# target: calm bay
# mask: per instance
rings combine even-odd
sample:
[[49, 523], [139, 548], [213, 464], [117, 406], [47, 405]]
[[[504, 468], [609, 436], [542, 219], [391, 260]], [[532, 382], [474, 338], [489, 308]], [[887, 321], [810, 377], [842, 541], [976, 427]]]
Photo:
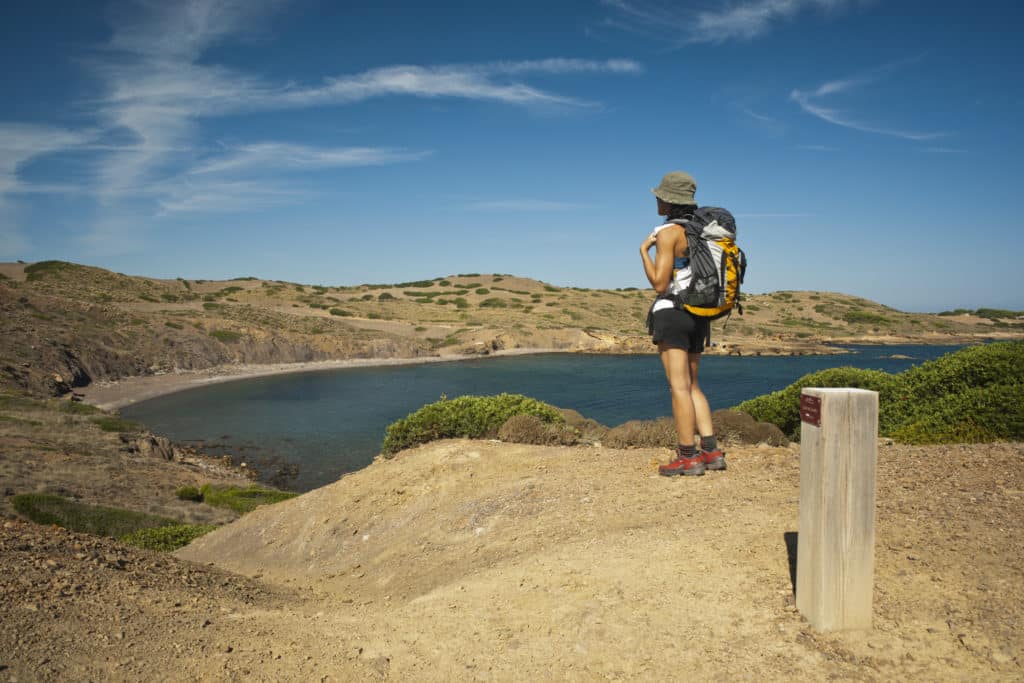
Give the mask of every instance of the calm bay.
[[[218, 384], [159, 397], [123, 408], [122, 415], [176, 441], [200, 445], [208, 454], [228, 453], [255, 466], [265, 480], [302, 492], [334, 481], [343, 474], [366, 466], [379, 451], [386, 425], [443, 396], [484, 395], [504, 392], [525, 394], [560, 407], [571, 408], [610, 427], [635, 419], [649, 419], [672, 414], [661, 362], [656, 354], [624, 356], [565, 354], [539, 354], [416, 365], [357, 368], [261, 377]], [[849, 366], [898, 372], [961, 347], [957, 346], [846, 346], [853, 354], [788, 357], [749, 357], [707, 356], [702, 362], [700, 380], [713, 409], [731, 407], [748, 399], [783, 388], [805, 374], [830, 367]]]

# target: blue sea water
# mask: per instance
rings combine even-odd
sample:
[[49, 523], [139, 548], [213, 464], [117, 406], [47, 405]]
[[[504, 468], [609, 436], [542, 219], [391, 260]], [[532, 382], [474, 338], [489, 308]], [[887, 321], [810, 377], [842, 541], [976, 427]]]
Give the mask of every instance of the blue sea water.
[[[340, 475], [366, 466], [378, 454], [386, 426], [442, 396], [483, 395], [506, 392], [524, 394], [560, 407], [571, 408], [610, 427], [634, 419], [648, 419], [672, 414], [670, 400], [660, 360], [656, 354], [627, 356], [543, 354], [415, 365], [344, 369], [264, 377], [218, 384], [160, 397], [121, 409], [123, 415], [177, 441], [201, 443], [205, 452], [230, 454], [255, 466], [265, 480], [280, 472], [275, 482], [301, 492], [335, 481]], [[805, 374], [830, 367], [849, 366], [898, 372], [961, 347], [955, 346], [854, 346], [851, 354], [789, 357], [750, 357], [706, 356], [701, 363], [700, 380], [713, 409], [731, 407], [747, 399], [783, 388]]]

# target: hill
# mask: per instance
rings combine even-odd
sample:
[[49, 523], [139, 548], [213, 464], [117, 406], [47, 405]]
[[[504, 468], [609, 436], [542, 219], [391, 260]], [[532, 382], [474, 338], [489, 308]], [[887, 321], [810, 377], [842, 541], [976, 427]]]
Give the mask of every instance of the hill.
[[[0, 264], [0, 309], [4, 321], [0, 344], [0, 384], [55, 395], [102, 380], [251, 364], [289, 363], [349, 359], [418, 359], [488, 354], [508, 350], [552, 350], [616, 353], [650, 352], [644, 321], [652, 292], [633, 289], [599, 290], [560, 287], [511, 275], [461, 274], [415, 282], [337, 287], [245, 278], [224, 281], [148, 279], [65, 262], [49, 261], [32, 264]], [[735, 354], [789, 354], [830, 352], [829, 343], [967, 343], [984, 339], [1021, 338], [1024, 325], [1015, 312], [987, 312], [985, 316], [961, 311], [951, 315], [909, 314], [849, 295], [820, 292], [778, 292], [745, 296], [745, 314], [714, 325], [715, 352]]]
[[792, 448], [733, 447], [728, 471], [685, 482], [658, 477], [654, 466], [665, 450], [535, 446], [456, 440], [428, 443], [292, 500], [256, 510], [168, 557], [58, 530], [9, 521], [0, 528], [0, 596], [11, 608], [0, 625], [0, 665], [9, 676], [38, 680], [420, 680], [1009, 680], [1021, 677], [1024, 624], [1021, 496], [1024, 489], [1024, 460], [1020, 445], [913, 447], [883, 444], [879, 450], [874, 630], [868, 632], [823, 634], [812, 631], [793, 606], [793, 572], [800, 460]]

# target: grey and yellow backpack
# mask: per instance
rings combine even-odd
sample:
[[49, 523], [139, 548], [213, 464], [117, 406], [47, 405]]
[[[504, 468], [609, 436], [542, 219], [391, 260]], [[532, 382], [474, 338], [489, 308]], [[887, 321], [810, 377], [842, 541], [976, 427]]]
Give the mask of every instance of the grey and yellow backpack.
[[689, 217], [671, 222], [682, 226], [686, 232], [692, 276], [686, 290], [672, 297], [677, 306], [688, 311], [693, 315], [713, 320], [730, 314], [735, 307], [742, 316], [742, 305], [740, 299], [740, 287], [743, 282], [747, 264], [745, 253], [736, 245], [736, 225], [734, 217], [728, 210], [718, 207], [700, 207]]

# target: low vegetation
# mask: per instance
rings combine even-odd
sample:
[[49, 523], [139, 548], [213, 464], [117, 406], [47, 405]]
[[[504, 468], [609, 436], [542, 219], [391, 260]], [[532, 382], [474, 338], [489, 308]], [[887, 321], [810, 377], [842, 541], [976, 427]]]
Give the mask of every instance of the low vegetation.
[[180, 524], [177, 520], [129, 510], [86, 504], [56, 495], [40, 493], [14, 495], [12, 502], [15, 511], [34, 522], [41, 524], [53, 524], [77, 532], [119, 538], [138, 530]]
[[1024, 439], [1024, 342], [1001, 342], [965, 348], [895, 375], [879, 371], [843, 367], [807, 374], [785, 389], [741, 403], [737, 408], [760, 420], [776, 424], [792, 439], [799, 438], [800, 423], [798, 406], [800, 393], [804, 387], [851, 387], [871, 390], [879, 392], [879, 433], [902, 442], [914, 444], [976, 442]]
[[166, 526], [143, 529], [122, 536], [119, 540], [123, 543], [141, 548], [166, 552], [177, 550], [199, 537], [216, 529], [218, 525], [206, 524], [177, 524]]
[[556, 408], [540, 401], [521, 395], [504, 393], [496, 396], [463, 396], [450, 400], [445, 398], [425, 406], [388, 426], [382, 448], [385, 455], [390, 456], [399, 451], [416, 445], [444, 438], [480, 438], [488, 435], [496, 436], [499, 429], [510, 418], [516, 415], [529, 414], [536, 416], [546, 423], [564, 423], [565, 419]]
[[262, 505], [271, 504], [292, 498], [299, 494], [254, 486], [245, 487], [227, 486], [218, 486], [207, 484], [200, 489], [201, 501], [211, 506], [229, 509], [241, 514], [245, 514]]

